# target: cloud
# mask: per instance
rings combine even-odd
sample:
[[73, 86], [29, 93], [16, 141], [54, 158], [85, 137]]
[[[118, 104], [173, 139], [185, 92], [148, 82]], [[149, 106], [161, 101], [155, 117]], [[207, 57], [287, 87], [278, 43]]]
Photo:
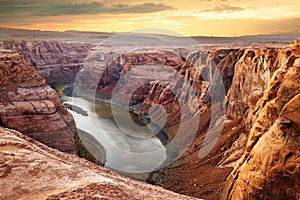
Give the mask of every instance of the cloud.
[[220, 5], [209, 9], [207, 9], [202, 12], [212, 12], [216, 13], [229, 12], [227, 13], [232, 12], [241, 11], [245, 10], [245, 8], [238, 6], [228, 5], [222, 4], [224, 5]]
[[16, 0], [0, 0], [0, 3], [1, 7], [5, 7], [18, 6], [33, 5], [40, 4], [41, 1], [35, 0], [28, 0], [24, 1]]
[[175, 9], [170, 6], [163, 3], [146, 3], [133, 5], [125, 4], [118, 4], [106, 5], [102, 3], [98, 2], [82, 3], [55, 3], [55, 0], [50, 3], [47, 3], [35, 0], [32, 0], [25, 2], [17, 0], [0, 0], [0, 13], [3, 14], [23, 15], [32, 16], [50, 16], [73, 15], [86, 15], [109, 14], [113, 14], [136, 13], [150, 13], [168, 10]]

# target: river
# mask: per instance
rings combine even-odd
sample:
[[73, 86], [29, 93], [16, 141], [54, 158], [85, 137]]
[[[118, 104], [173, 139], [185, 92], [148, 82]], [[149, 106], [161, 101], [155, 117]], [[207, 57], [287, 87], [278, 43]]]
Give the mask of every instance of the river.
[[[111, 105], [99, 102], [95, 103], [79, 97], [60, 96], [63, 103], [69, 106], [72, 105], [74, 109], [69, 109], [70, 112], [74, 117], [77, 129], [93, 136], [102, 146], [105, 151], [105, 166], [112, 169], [127, 175], [141, 173], [148, 173], [160, 167], [167, 158], [166, 150], [163, 144], [155, 135], [153, 137], [152, 129], [146, 124], [138, 120], [138, 117], [133, 117], [137, 124], [145, 126], [142, 133], [134, 127], [119, 127], [120, 123], [117, 124], [114, 120], [111, 111]], [[120, 107], [115, 107], [114, 110], [115, 114], [122, 116], [128, 116], [128, 110]], [[131, 116], [135, 116], [132, 112]]]

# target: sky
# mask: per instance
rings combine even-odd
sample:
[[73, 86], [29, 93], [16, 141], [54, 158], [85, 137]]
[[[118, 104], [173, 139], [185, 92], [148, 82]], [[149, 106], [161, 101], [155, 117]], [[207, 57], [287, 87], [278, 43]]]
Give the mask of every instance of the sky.
[[150, 29], [166, 29], [185, 36], [233, 36], [282, 33], [300, 33], [300, 0], [253, 0], [249, 1], [235, 0], [158, 0], [154, 1], [142, 0], [63, 0], [0, 0], [0, 27], [17, 28], [37, 30], [52, 31], [78, 30], [83, 31], [118, 32], [129, 32], [145, 28]]

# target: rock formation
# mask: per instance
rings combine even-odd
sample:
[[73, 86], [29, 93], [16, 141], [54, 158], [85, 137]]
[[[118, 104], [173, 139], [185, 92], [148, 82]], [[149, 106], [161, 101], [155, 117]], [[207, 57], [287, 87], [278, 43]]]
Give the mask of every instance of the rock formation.
[[251, 127], [245, 152], [235, 169], [229, 177], [229, 181], [226, 189], [223, 195], [223, 199], [300, 199], [300, 150], [299, 146], [300, 142], [300, 112], [299, 108], [300, 100], [300, 87], [299, 83], [300, 77], [300, 56], [299, 47], [296, 43], [291, 49], [283, 49], [286, 54], [286, 61], [277, 67], [263, 95], [250, 115], [254, 119]]
[[47, 145], [65, 152], [76, 154], [77, 150], [76, 137], [77, 137], [75, 124], [72, 116], [61, 103], [60, 99], [54, 90], [48, 86], [45, 81], [34, 68], [28, 66], [26, 62], [19, 53], [15, 53], [7, 50], [1, 50], [0, 55], [0, 122], [2, 126], [17, 130]]
[[68, 82], [73, 82], [79, 69], [83, 66], [84, 60], [86, 58], [88, 51], [93, 45], [89, 43], [59, 42], [55, 41], [35, 41], [13, 40], [9, 40], [0, 43], [0, 47], [12, 50], [21, 53], [29, 65], [37, 69], [39, 73], [42, 77], [46, 79], [47, 84], [56, 84]]
[[180, 195], [163, 189], [159, 187], [136, 181], [121, 176], [114, 173], [109, 170], [73, 155], [61, 152], [50, 148], [16, 131], [7, 129], [0, 127], [0, 185], [1, 189], [0, 194], [1, 199], [46, 199], [50, 200], [59, 199], [116, 199], [114, 200], [129, 199], [171, 199], [186, 200], [195, 198]]

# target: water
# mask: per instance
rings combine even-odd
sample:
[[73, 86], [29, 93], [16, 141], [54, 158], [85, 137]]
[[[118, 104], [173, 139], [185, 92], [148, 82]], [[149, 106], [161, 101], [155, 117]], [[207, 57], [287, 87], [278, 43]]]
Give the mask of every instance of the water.
[[[140, 129], [135, 129], [135, 127], [126, 126], [126, 123], [116, 123], [113, 118], [111, 111], [111, 105], [99, 102], [95, 103], [79, 97], [71, 97], [63, 96], [61, 98], [63, 102], [77, 107], [76, 109], [69, 110], [72, 114], [75, 120], [77, 129], [93, 136], [103, 147], [106, 157], [105, 166], [107, 167], [126, 174], [145, 173], [151, 172], [160, 167], [167, 158], [166, 149], [160, 140], [155, 136], [153, 136], [153, 131], [148, 125], [138, 120], [138, 118], [131, 113], [132, 118], [140, 125], [144, 126], [144, 132], [140, 132]], [[114, 110], [119, 117], [117, 118], [122, 118], [122, 116], [128, 116], [128, 110], [119, 107], [115, 107]], [[119, 128], [120, 124], [125, 127]]]

